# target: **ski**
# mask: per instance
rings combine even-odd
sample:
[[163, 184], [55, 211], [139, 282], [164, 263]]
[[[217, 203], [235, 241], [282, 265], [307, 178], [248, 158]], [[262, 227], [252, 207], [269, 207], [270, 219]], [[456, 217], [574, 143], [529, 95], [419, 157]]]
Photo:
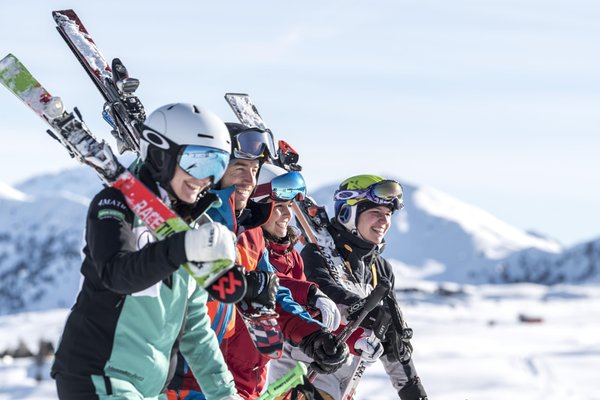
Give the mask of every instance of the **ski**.
[[56, 29], [64, 40], [103, 96], [105, 101], [103, 112], [103, 117], [113, 128], [111, 133], [115, 136], [119, 153], [129, 150], [139, 152], [139, 139], [145, 117], [145, 111], [140, 101], [134, 94], [139, 85], [139, 80], [131, 77], [120, 59], [115, 58], [110, 66], [99, 50], [91, 36], [76, 13], [72, 9], [51, 12], [57, 25]]
[[238, 93], [226, 93], [225, 98], [228, 103], [241, 124], [247, 127], [254, 127], [263, 130], [268, 130], [264, 122], [262, 117], [253, 103], [248, 94]]
[[[49, 134], [66, 148], [70, 155], [78, 161], [93, 168], [106, 185], [114, 187], [122, 192], [129, 207], [142, 222], [161, 240], [177, 232], [189, 230], [189, 226], [147, 188], [117, 160], [108, 144], [95, 138], [83, 122], [77, 108], [72, 112], [67, 111], [59, 97], [51, 95], [32, 75], [14, 55], [10, 54], [0, 60], [0, 82], [15, 95], [50, 126]], [[237, 266], [230, 266], [229, 262], [224, 260], [211, 263], [190, 263], [183, 265], [184, 269], [203, 287], [217, 299], [232, 302], [241, 300], [246, 292], [244, 275]], [[217, 288], [227, 285], [222, 291]]]
[[303, 200], [295, 202], [293, 206], [295, 213], [296, 220], [302, 232], [309, 242], [315, 244], [319, 252], [325, 260], [330, 274], [336, 283], [345, 289], [354, 293], [358, 293], [364, 296], [368, 294], [369, 288], [364, 284], [357, 282], [345, 265], [344, 261], [337, 251], [334, 241], [328, 230], [330, 220], [328, 215], [324, 206], [318, 206], [312, 197], [308, 196]]
[[[258, 110], [250, 98], [248, 94], [240, 93], [225, 93], [225, 99], [242, 125], [251, 128], [255, 128], [272, 133], [265, 123]], [[278, 165], [289, 171], [300, 171], [301, 167], [298, 163], [299, 157], [298, 153], [285, 141], [279, 139], [277, 154], [272, 155], [276, 160]]]

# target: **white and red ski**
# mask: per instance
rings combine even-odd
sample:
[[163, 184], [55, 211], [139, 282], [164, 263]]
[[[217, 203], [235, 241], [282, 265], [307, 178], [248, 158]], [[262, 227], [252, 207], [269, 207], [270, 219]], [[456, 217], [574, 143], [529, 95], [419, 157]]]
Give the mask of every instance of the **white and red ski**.
[[[178, 232], [189, 230], [189, 226], [157, 197], [140, 181], [119, 162], [106, 142], [97, 140], [82, 121], [76, 108], [75, 113], [66, 111], [61, 99], [52, 95], [40, 84], [14, 55], [10, 54], [0, 60], [0, 82], [5, 86], [50, 126], [49, 134], [58, 141], [68, 150], [69, 154], [80, 162], [93, 168], [104, 183], [116, 188], [122, 192], [130, 209], [140, 218], [159, 240]], [[222, 301], [235, 302], [242, 300], [246, 290], [246, 285], [244, 276], [237, 266], [231, 266], [229, 262], [224, 260], [211, 263], [198, 264], [192, 263], [182, 265], [196, 281], [216, 298]], [[218, 290], [226, 283], [227, 290]], [[213, 290], [214, 285], [217, 289]]]

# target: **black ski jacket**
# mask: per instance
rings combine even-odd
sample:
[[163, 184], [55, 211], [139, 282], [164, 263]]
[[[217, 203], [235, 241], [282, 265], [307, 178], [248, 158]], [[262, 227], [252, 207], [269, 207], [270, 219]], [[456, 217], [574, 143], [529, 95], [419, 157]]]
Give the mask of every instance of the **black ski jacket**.
[[[358, 283], [374, 287], [380, 281], [384, 279], [389, 280], [393, 288], [395, 279], [390, 263], [381, 256], [384, 246], [370, 243], [349, 232], [333, 219], [328, 229], [335, 243], [336, 250], [345, 262], [345, 266], [351, 273]], [[307, 280], [317, 283], [322, 291], [326, 293], [335, 303], [348, 306], [365, 297], [360, 293], [350, 292], [340, 286], [332, 277], [325, 261], [315, 244], [309, 243], [300, 251], [304, 262]]]
[[[391, 264], [381, 256], [385, 244], [377, 245], [368, 242], [349, 232], [334, 219], [332, 219], [328, 229], [334, 241], [336, 249], [353, 278], [360, 284], [374, 287], [383, 279], [390, 281], [392, 292], [395, 300], [394, 286], [395, 280]], [[351, 291], [339, 285], [330, 273], [326, 262], [315, 244], [308, 243], [301, 252], [304, 263], [307, 280], [317, 283], [320, 289], [337, 304], [345, 318], [345, 308], [366, 296], [361, 293]], [[401, 400], [426, 400], [427, 396], [418, 376], [412, 360], [404, 364], [384, 355], [381, 360], [388, 375]]]

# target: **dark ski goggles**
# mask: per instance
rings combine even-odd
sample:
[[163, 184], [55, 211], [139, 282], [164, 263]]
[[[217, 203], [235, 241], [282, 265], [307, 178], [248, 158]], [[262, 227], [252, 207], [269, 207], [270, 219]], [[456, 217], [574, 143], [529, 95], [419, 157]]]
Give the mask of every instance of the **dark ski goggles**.
[[224, 174], [228, 164], [230, 155], [226, 151], [205, 146], [187, 145], [183, 149], [179, 157], [178, 165], [188, 174], [197, 179], [203, 179], [212, 176], [214, 182], [219, 181]]
[[276, 177], [271, 180], [271, 182], [257, 186], [253, 196], [258, 197], [267, 195], [274, 201], [280, 201], [303, 200], [306, 196], [306, 184], [300, 172], [292, 171]]
[[248, 129], [237, 134], [233, 139], [234, 145], [233, 154], [233, 158], [255, 160], [261, 158], [277, 158], [277, 152], [271, 132], [257, 129]]
[[349, 205], [353, 205], [365, 199], [380, 205], [387, 205], [392, 204], [395, 209], [399, 210], [403, 208], [402, 197], [403, 196], [402, 187], [398, 182], [391, 180], [385, 180], [371, 185], [365, 189], [345, 190], [339, 190], [335, 192], [334, 199], [344, 201]]

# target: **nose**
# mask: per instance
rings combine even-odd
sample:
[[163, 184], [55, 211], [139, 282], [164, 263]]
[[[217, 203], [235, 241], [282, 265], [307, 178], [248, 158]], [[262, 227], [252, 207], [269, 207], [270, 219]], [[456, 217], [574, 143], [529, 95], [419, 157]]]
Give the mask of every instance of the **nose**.
[[390, 223], [391, 219], [391, 216], [387, 214], [380, 214], [379, 221], [382, 222], [386, 223], [386, 224]]
[[241, 178], [243, 184], [246, 185], [256, 186], [257, 181], [256, 180], [256, 175], [249, 169], [244, 169], [242, 176], [242, 180]]
[[289, 219], [291, 218], [292, 213], [289, 207], [283, 207], [281, 214], [282, 214], [282, 217], [285, 217]]
[[211, 178], [209, 177], [201, 179], [195, 179], [195, 184], [198, 186], [205, 187], [211, 184]]
[[194, 185], [204, 188], [210, 185], [212, 181], [212, 179], [210, 176], [205, 178], [200, 179], [196, 178], [193, 178], [193, 181], [192, 181]]

